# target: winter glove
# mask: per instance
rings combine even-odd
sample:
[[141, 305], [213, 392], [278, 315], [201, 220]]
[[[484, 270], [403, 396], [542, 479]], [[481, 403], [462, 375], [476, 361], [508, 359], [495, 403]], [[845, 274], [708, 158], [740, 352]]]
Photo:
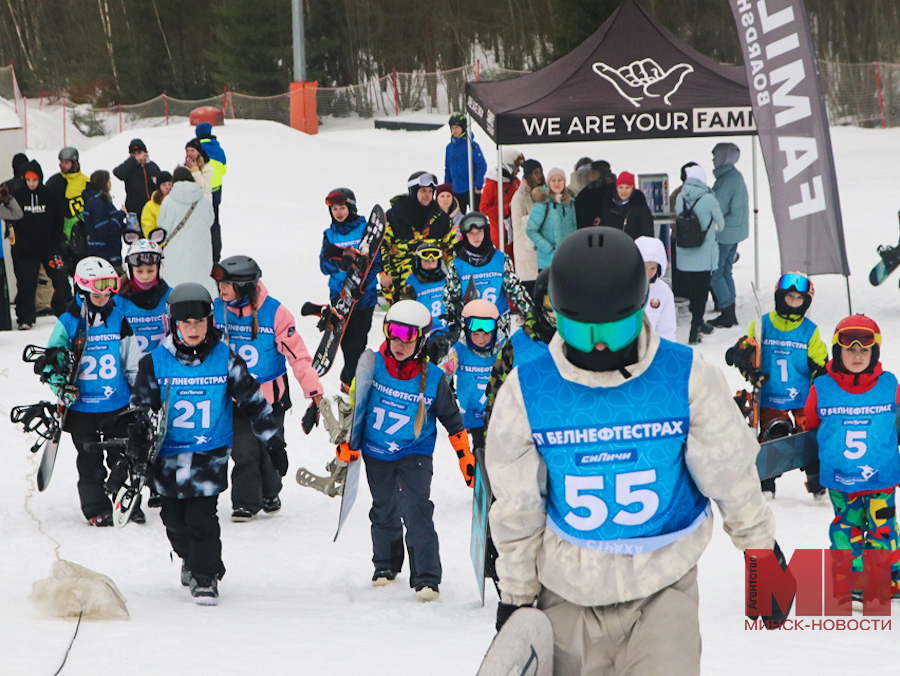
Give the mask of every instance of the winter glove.
[[338, 460], [349, 463], [358, 460], [360, 456], [360, 451], [350, 450], [349, 443], [346, 442], [339, 445], [336, 450], [336, 456]]
[[340, 269], [344, 271], [349, 271], [351, 267], [353, 267], [359, 253], [354, 247], [348, 247], [343, 250], [340, 263], [339, 264]]
[[[779, 628], [784, 623], [790, 612], [793, 601], [793, 595], [796, 591], [796, 581], [788, 570], [787, 562], [776, 540], [774, 544], [773, 551], [777, 561], [783, 571], [787, 572], [791, 575], [792, 585], [792, 599], [788, 604], [786, 609], [782, 612], [774, 595], [772, 598], [772, 615], [761, 617], [768, 629], [774, 629]], [[760, 616], [748, 615], [748, 618], [755, 620]]]
[[460, 432], [450, 436], [450, 442], [456, 452], [459, 459], [459, 465], [467, 486], [471, 488], [474, 487], [475, 469], [475, 459], [470, 449], [468, 435], [466, 429]]
[[760, 388], [769, 380], [769, 374], [762, 372], [760, 369], [752, 368], [743, 373], [748, 381], [753, 387]]
[[288, 460], [284, 438], [279, 434], [277, 434], [270, 439], [265, 446], [274, 467], [283, 478], [287, 474], [288, 466]]
[[304, 414], [301, 422], [301, 426], [305, 434], [309, 434], [314, 427], [318, 425], [320, 413], [318, 404], [314, 401], [312, 401]]
[[444, 334], [438, 334], [429, 338], [426, 345], [426, 353], [430, 361], [436, 365], [440, 363], [442, 359], [447, 356], [451, 346], [450, 337]]
[[748, 336], [744, 336], [725, 352], [725, 361], [730, 366], [735, 366], [743, 373], [753, 367], [753, 363], [755, 360], [755, 345], [750, 343]]
[[533, 607], [529, 605], [523, 605], [507, 604], [499, 601], [498, 605], [496, 623], [495, 627], [498, 632], [502, 629], [503, 625], [507, 622], [514, 612], [524, 607]]

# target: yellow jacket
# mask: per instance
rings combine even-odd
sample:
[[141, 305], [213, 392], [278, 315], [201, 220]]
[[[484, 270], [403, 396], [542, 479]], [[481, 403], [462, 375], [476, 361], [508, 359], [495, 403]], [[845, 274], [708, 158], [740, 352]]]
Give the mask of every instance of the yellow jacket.
[[155, 198], [158, 191], [154, 191], [153, 195], [143, 208], [140, 219], [142, 233], [144, 238], [149, 238], [149, 233], [157, 227], [157, 222], [162, 203], [156, 204]]

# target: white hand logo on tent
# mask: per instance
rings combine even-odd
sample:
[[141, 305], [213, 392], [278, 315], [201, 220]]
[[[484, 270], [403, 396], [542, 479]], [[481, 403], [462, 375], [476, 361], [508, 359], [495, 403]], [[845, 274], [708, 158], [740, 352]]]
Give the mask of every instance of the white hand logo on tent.
[[669, 98], [677, 91], [686, 75], [693, 72], [693, 67], [685, 63], [676, 64], [666, 72], [652, 57], [634, 61], [626, 66], [616, 69], [602, 62], [593, 63], [594, 72], [610, 82], [622, 96], [634, 106], [639, 107], [644, 97], [657, 98], [662, 96], [666, 105], [671, 105]]

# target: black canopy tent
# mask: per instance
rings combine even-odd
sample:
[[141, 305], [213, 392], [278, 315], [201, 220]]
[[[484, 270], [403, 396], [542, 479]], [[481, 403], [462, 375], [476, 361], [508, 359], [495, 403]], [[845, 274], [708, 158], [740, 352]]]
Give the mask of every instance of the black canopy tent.
[[[474, 118], [497, 145], [499, 223], [503, 221], [501, 146], [510, 144], [667, 138], [673, 137], [755, 135], [751, 104], [745, 67], [721, 64], [701, 54], [660, 25], [633, 0], [625, 0], [595, 33], [571, 52], [542, 69], [511, 80], [492, 82], [470, 82], [466, 84], [468, 118]], [[754, 144], [753, 163], [754, 208], [756, 212], [756, 156]], [[470, 134], [470, 191], [472, 187], [471, 138]], [[503, 248], [504, 230], [501, 226], [499, 248]]]

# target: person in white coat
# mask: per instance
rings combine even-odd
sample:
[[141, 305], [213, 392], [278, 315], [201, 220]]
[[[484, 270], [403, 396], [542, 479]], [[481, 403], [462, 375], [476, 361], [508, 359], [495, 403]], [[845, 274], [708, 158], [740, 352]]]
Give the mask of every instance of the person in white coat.
[[651, 325], [661, 338], [676, 342], [676, 309], [674, 301], [674, 295], [671, 289], [663, 278], [667, 268], [667, 259], [665, 247], [660, 239], [642, 236], [635, 241], [643, 259], [650, 287], [645, 313]]
[[164, 229], [167, 234], [165, 244], [166, 270], [166, 281], [173, 287], [185, 282], [194, 282], [203, 285], [211, 294], [215, 293], [215, 286], [210, 277], [213, 261], [211, 227], [214, 221], [214, 213], [211, 200], [205, 195], [202, 187], [194, 181], [190, 170], [179, 166], [173, 173], [173, 188], [161, 206], [156, 226]]

